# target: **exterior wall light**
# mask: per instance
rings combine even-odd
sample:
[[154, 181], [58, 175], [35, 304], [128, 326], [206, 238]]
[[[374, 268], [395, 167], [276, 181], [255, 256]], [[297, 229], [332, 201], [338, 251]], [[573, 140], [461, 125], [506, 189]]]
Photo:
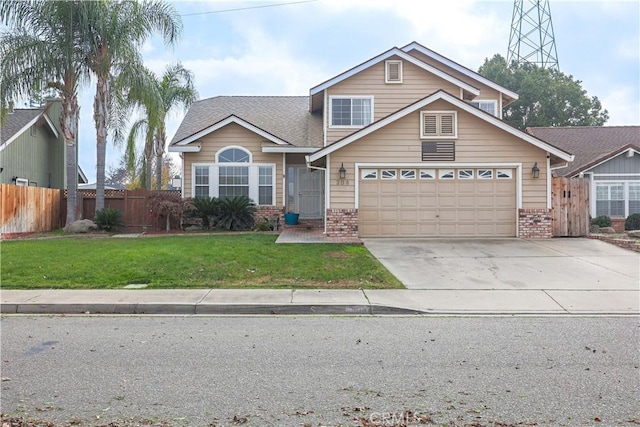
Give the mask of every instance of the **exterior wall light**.
[[536, 179], [539, 178], [540, 169], [538, 168], [537, 163], [536, 161], [534, 165], [532, 168], [532, 178]]
[[345, 179], [346, 175], [346, 168], [345, 170], [344, 165], [342, 162], [342, 164], [338, 171], [339, 173], [339, 177], [341, 180]]

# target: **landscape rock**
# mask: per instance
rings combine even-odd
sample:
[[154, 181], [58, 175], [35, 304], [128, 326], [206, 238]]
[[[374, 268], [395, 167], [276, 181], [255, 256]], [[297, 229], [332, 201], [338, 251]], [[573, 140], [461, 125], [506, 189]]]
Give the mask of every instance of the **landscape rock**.
[[640, 238], [640, 230], [631, 230], [627, 232], [628, 236], [631, 237], [636, 238]]
[[592, 224], [590, 226], [590, 233], [595, 234], [599, 234], [600, 232], [600, 227], [598, 225]]
[[92, 221], [87, 219], [78, 220], [69, 225], [67, 225], [63, 230], [68, 233], [86, 233], [97, 230], [96, 224]]
[[605, 234], [615, 234], [616, 232], [616, 230], [612, 227], [600, 227], [600, 233]]

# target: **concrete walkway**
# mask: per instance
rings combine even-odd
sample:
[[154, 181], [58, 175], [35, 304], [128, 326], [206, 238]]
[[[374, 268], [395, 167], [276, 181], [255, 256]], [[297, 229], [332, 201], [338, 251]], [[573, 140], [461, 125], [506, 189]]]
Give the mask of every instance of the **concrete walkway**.
[[251, 290], [241, 289], [161, 290], [2, 290], [0, 311], [4, 314], [100, 314], [245, 315], [404, 315], [408, 314], [511, 315], [638, 315], [640, 311], [640, 292], [636, 290], [509, 290], [505, 289], [465, 290], [461, 289], [439, 290]]

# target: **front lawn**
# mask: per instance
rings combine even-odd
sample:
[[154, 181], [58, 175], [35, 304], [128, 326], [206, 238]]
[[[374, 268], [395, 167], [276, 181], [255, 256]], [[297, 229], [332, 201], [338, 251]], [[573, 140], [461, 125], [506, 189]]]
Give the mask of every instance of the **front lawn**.
[[240, 234], [239, 235], [177, 236], [146, 238], [81, 238], [14, 241], [2, 241], [0, 252], [0, 286], [5, 289], [30, 289], [47, 288], [70, 289], [93, 288], [119, 288], [131, 284], [146, 284], [151, 288], [324, 288], [346, 289], [403, 288], [402, 284], [373, 257], [364, 246], [343, 244], [275, 244], [276, 235]]

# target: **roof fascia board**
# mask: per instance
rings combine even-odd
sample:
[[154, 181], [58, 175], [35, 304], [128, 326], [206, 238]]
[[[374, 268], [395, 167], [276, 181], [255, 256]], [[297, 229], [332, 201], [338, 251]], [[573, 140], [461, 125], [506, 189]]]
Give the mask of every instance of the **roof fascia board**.
[[180, 146], [172, 145], [174, 146], [169, 146], [168, 151], [171, 152], [200, 152], [202, 146], [198, 145]]
[[399, 119], [428, 105], [437, 100], [442, 99], [467, 112], [547, 152], [556, 156], [565, 161], [573, 161], [574, 156], [548, 144], [545, 142], [508, 125], [491, 115], [476, 108], [457, 98], [443, 91], [440, 91], [426, 97], [419, 101], [380, 120], [361, 130], [314, 153], [309, 156], [310, 161], [314, 161], [331, 153]]
[[595, 160], [590, 164], [588, 164], [580, 168], [575, 171], [571, 172], [571, 177], [576, 176], [581, 173], [585, 173], [619, 156], [626, 154], [630, 150], [634, 151], [636, 154], [640, 155], [640, 148], [628, 144], [623, 147], [617, 151], [611, 152], [606, 154]]
[[0, 152], [2, 151], [21, 135], [28, 130], [31, 126], [35, 124], [41, 116], [42, 115], [38, 115], [30, 121], [17, 132], [9, 138], [5, 142], [1, 147], [0, 145]]
[[192, 135], [172, 145], [175, 146], [181, 146], [189, 144], [208, 134], [213, 132], [229, 124], [234, 123], [239, 125], [279, 145], [290, 145], [289, 143], [275, 136], [252, 124], [234, 115], [231, 115], [226, 118]]
[[267, 146], [262, 148], [262, 153], [301, 153], [305, 154], [312, 153], [318, 150], [318, 147], [309, 147], [287, 146]]
[[45, 119], [56, 139], [59, 137], [59, 134], [48, 114], [44, 113], [43, 115]]
[[405, 52], [412, 50], [416, 50], [423, 54], [448, 66], [459, 72], [480, 82], [516, 100], [520, 97], [518, 94], [508, 89], [503, 87], [479, 74], [437, 53], [430, 50], [416, 42], [413, 42], [401, 49]]
[[309, 94], [312, 96], [360, 72], [381, 61], [385, 60], [390, 57], [395, 55], [453, 84], [477, 96], [480, 92], [479, 89], [472, 86], [428, 64], [427, 64], [399, 49], [395, 47], [347, 71], [311, 89]]

